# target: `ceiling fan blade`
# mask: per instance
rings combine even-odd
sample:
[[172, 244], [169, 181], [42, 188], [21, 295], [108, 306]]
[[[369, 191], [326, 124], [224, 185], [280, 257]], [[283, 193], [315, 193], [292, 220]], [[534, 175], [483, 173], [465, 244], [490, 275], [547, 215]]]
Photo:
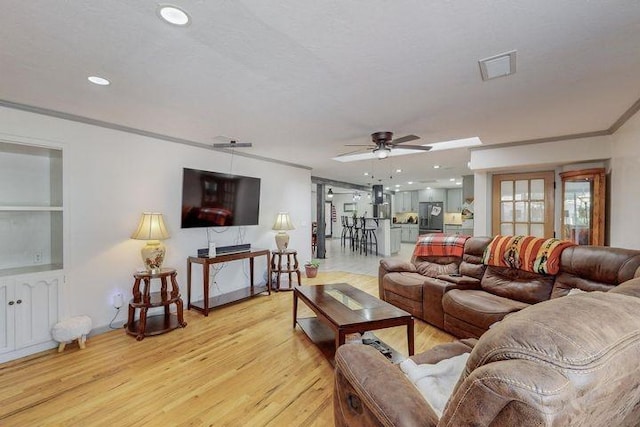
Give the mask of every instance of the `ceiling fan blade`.
[[245, 148], [252, 147], [252, 143], [240, 143], [233, 141], [232, 142], [226, 143], [214, 143], [213, 146], [215, 148]]
[[356, 150], [340, 154], [336, 157], [341, 157], [351, 155], [358, 153], [365, 153], [369, 151], [369, 149], [360, 149]]
[[425, 151], [429, 151], [433, 148], [430, 146], [423, 146], [409, 145], [405, 145], [397, 146], [397, 148], [394, 144], [394, 148], [402, 149], [417, 150]]
[[369, 144], [344, 144], [344, 146], [357, 146], [366, 147], [375, 148], [376, 146], [377, 145]]
[[415, 135], [407, 135], [390, 141], [390, 143], [396, 145], [396, 144], [400, 144], [406, 142], [413, 141], [419, 139], [420, 139], [420, 137]]

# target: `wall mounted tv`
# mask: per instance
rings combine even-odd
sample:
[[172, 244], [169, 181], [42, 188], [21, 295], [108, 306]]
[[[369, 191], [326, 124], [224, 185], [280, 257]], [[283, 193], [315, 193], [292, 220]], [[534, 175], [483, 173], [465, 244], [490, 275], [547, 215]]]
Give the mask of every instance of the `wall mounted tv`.
[[260, 189], [260, 178], [242, 176], [184, 168], [183, 175], [182, 207], [181, 228], [208, 227], [241, 226], [258, 225], [259, 215]]

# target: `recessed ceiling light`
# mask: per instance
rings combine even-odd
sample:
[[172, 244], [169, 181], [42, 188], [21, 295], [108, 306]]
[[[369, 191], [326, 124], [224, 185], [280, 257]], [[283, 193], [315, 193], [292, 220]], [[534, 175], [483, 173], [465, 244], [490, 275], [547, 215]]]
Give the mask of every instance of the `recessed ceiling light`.
[[104, 78], [97, 76], [89, 76], [88, 79], [91, 83], [102, 86], [106, 86], [110, 85], [110, 81]]
[[431, 187], [426, 187], [427, 190], [431, 190], [433, 188]]
[[395, 187], [397, 188], [401, 186], [400, 184], [396, 184]]
[[433, 168], [435, 169], [439, 169], [440, 167], [440, 165], [434, 165]]
[[389, 187], [385, 187], [385, 190], [390, 190], [390, 188]]
[[179, 8], [175, 6], [169, 5], [160, 5], [157, 10], [158, 15], [164, 20], [169, 23], [175, 25], [180, 26], [184, 26], [190, 23], [190, 17], [186, 12]]
[[401, 173], [402, 171], [402, 169], [396, 169], [396, 173]]
[[364, 176], [368, 176], [370, 174], [368, 172], [364, 172]]
[[450, 178], [449, 181], [453, 182], [454, 180], [455, 182], [455, 178]]
[[456, 182], [456, 185], [462, 185], [462, 182]]
[[408, 181], [407, 184], [412, 185], [413, 183], [413, 181]]

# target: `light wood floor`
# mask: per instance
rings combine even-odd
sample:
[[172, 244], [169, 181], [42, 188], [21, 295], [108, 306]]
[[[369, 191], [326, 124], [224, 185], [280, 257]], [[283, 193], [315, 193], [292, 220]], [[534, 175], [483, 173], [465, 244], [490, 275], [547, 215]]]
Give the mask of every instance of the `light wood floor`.
[[[35, 426], [50, 425], [73, 426], [105, 425], [114, 426], [201, 426], [333, 426], [333, 371], [331, 365], [299, 329], [292, 329], [292, 292], [282, 292], [256, 298], [213, 311], [208, 318], [191, 311], [184, 312], [188, 327], [139, 341], [119, 330], [88, 338], [86, 349], [80, 350], [74, 342], [60, 355], [54, 350], [0, 365], [0, 426]], [[303, 279], [304, 284], [347, 282], [377, 296], [377, 277], [339, 272], [323, 272], [315, 279]], [[440, 343], [451, 341], [452, 337], [420, 321], [416, 321], [415, 338], [416, 353]], [[375, 331], [386, 342], [406, 355], [406, 332], [404, 327]], [[301, 303], [299, 309], [301, 315], [313, 313]]]

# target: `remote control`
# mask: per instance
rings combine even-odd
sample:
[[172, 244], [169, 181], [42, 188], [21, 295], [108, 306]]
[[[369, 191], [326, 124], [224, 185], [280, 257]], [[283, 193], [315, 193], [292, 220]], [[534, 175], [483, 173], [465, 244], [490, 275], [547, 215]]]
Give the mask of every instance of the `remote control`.
[[377, 340], [364, 338], [362, 341], [363, 344], [368, 345], [372, 347], [377, 350], [385, 356], [385, 357], [389, 358], [393, 357], [390, 349], [381, 344], [381, 342]]

